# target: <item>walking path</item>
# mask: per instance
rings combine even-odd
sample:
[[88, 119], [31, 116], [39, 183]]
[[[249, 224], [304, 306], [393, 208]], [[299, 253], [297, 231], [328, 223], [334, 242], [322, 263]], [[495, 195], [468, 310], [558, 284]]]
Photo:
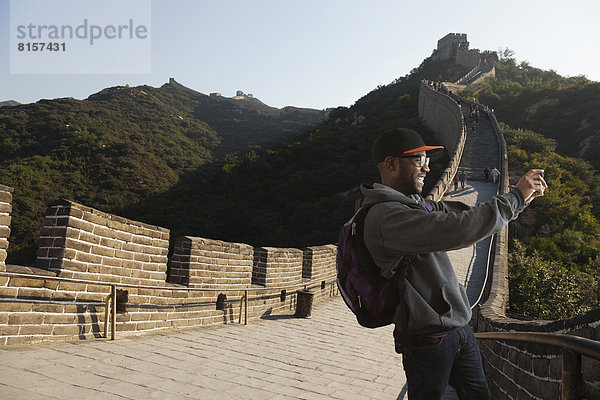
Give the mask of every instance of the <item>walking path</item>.
[[[472, 305], [477, 301], [483, 287], [486, 275], [488, 257], [491, 238], [490, 236], [469, 247], [448, 252], [449, 257], [453, 264], [458, 281], [466, 287], [469, 300]], [[445, 196], [444, 200], [460, 201], [472, 206], [487, 201], [496, 194], [496, 184], [490, 182], [480, 181], [476, 181], [467, 183], [464, 189], [460, 189]]]
[[114, 341], [101, 340], [51, 343], [0, 348], [0, 398], [17, 400], [28, 399], [314, 399], [403, 399], [406, 391], [400, 356], [394, 353], [391, 326], [377, 329], [361, 328], [339, 297], [316, 305], [311, 319], [298, 319], [291, 316], [273, 316], [245, 326], [234, 324], [216, 327], [173, 331], [149, 335], [118, 338]]

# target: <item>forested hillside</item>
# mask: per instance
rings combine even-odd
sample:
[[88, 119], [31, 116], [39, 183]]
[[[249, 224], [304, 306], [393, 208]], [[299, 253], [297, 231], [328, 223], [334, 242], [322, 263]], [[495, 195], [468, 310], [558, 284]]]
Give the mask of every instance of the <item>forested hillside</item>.
[[[376, 169], [371, 160], [371, 147], [374, 137], [385, 128], [401, 125], [418, 129], [432, 144], [436, 140], [418, 118], [418, 93], [420, 80], [426, 78], [455, 80], [467, 72], [466, 68], [449, 62], [437, 63], [428, 59], [408, 75], [374, 90], [360, 99], [351, 108], [340, 107], [331, 111], [329, 119], [313, 130], [278, 148], [262, 153], [252, 151], [228, 157], [219, 172], [208, 175], [200, 171], [191, 172], [172, 189], [127, 208], [122, 214], [132, 215], [154, 224], [170, 227], [173, 235], [194, 235], [261, 246], [302, 247], [336, 242], [341, 224], [353, 214], [354, 202], [359, 196], [358, 185], [363, 182], [371, 182], [378, 178]], [[447, 164], [447, 155], [441, 154], [432, 163], [432, 172], [428, 177], [426, 189], [431, 188]]]
[[507, 122], [510, 126], [533, 130], [545, 136], [556, 140], [557, 150], [560, 154], [586, 159], [597, 169], [600, 168], [600, 106], [600, 83], [588, 80], [584, 76], [562, 77], [555, 72], [538, 69], [525, 62], [517, 64], [510, 50], [505, 51], [496, 63], [496, 77], [488, 79], [483, 89], [476, 97], [481, 103], [489, 105], [495, 109], [498, 120]]
[[[278, 110], [280, 115], [266, 117], [263, 110], [268, 108], [257, 99], [251, 101], [224, 99], [218, 101], [197, 93], [168, 84], [160, 88], [145, 86], [108, 88], [82, 101], [73, 99], [44, 100], [31, 104], [0, 108], [0, 183], [15, 188], [8, 262], [31, 264], [35, 260], [36, 242], [47, 205], [60, 198], [67, 198], [104, 211], [117, 213], [126, 208], [132, 209], [130, 218], [144, 220], [131, 205], [170, 190], [187, 173], [201, 169], [212, 172], [214, 163], [220, 163], [224, 152], [239, 148], [242, 135], [245, 148], [252, 146], [257, 150], [271, 143], [282, 143], [312, 127], [324, 119], [324, 113], [316, 110]], [[212, 112], [211, 124], [199, 118], [208, 107]], [[222, 127], [227, 122], [237, 129]], [[230, 134], [234, 129], [238, 136]]]
[[560, 155], [555, 152], [555, 141], [531, 131], [515, 129], [504, 126], [504, 134], [508, 145], [509, 168], [515, 179], [528, 169], [536, 167], [545, 169], [545, 178], [549, 186], [544, 196], [535, 200], [516, 221], [511, 222], [509, 233], [512, 240], [509, 256], [510, 296], [511, 311], [542, 319], [562, 319], [599, 307], [600, 255], [600, 175], [587, 161]]

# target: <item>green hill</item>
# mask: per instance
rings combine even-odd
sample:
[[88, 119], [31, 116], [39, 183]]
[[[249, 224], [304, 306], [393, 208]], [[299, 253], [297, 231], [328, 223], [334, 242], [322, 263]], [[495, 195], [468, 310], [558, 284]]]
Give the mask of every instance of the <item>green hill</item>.
[[[427, 128], [422, 125], [418, 115], [418, 93], [420, 80], [426, 78], [455, 80], [467, 72], [467, 68], [446, 62], [433, 62], [428, 59], [406, 76], [378, 88], [361, 98], [351, 108], [339, 107], [330, 112], [329, 119], [314, 129], [277, 148], [261, 153], [251, 151], [226, 158], [220, 171], [210, 175], [201, 170], [190, 173], [170, 190], [124, 209], [122, 214], [135, 216], [151, 223], [171, 228], [174, 235], [188, 234], [261, 246], [299, 247], [335, 242], [341, 225], [352, 213], [355, 199], [359, 196], [357, 188], [359, 184], [377, 179], [377, 172], [371, 160], [371, 145], [376, 135], [384, 129], [400, 125], [415, 128], [426, 135], [429, 142], [436, 142]], [[432, 173], [428, 175], [426, 190], [431, 187], [447, 164], [447, 155], [442, 154], [432, 161]]]
[[[324, 111], [275, 109], [280, 115], [265, 116], [259, 109], [267, 107], [254, 98], [252, 107], [244, 106], [245, 101], [219, 101], [173, 84], [167, 84], [160, 88], [145, 86], [107, 88], [82, 100], [66, 99], [44, 100], [31, 104], [0, 108], [0, 157], [2, 164], [0, 183], [14, 187], [13, 217], [8, 262], [31, 264], [35, 258], [36, 242], [46, 206], [62, 196], [108, 212], [116, 213], [132, 205], [169, 190], [187, 173], [201, 169], [210, 171], [224, 152], [252, 147], [258, 151], [264, 146], [280, 143], [314, 126], [324, 118]], [[199, 117], [213, 113], [209, 123]], [[232, 134], [233, 128], [226, 127], [229, 122], [243, 141]], [[134, 212], [129, 216], [144, 220]]]
[[486, 84], [477, 97], [481, 103], [489, 105], [495, 109], [498, 120], [506, 122], [511, 126], [534, 130], [546, 137], [556, 139], [557, 151], [564, 155], [587, 159], [596, 169], [600, 168], [600, 115], [597, 111], [600, 107], [600, 83], [589, 80], [582, 76], [565, 78], [552, 71], [546, 71], [533, 67], [526, 62], [518, 64], [508, 51], [496, 64], [496, 77], [487, 80]]

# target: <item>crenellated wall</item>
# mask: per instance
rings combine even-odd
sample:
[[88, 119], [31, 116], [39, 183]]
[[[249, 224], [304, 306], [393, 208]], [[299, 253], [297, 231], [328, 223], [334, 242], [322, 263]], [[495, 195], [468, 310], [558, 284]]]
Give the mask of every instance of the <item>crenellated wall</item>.
[[332, 244], [331, 245], [313, 246], [305, 248], [303, 252], [303, 269], [302, 274], [303, 278], [319, 280], [325, 279], [336, 271], [336, 266], [337, 246]]
[[290, 248], [282, 248], [264, 247], [255, 249], [254, 256], [254, 267], [252, 273], [252, 283], [258, 285], [267, 287], [295, 285], [302, 283], [302, 265], [303, 255], [301, 250]]
[[193, 288], [198, 287], [238, 289], [243, 289], [249, 287], [251, 283], [254, 260], [254, 248], [248, 244], [226, 242], [217, 240], [186, 236], [175, 239], [174, 251], [170, 261], [169, 282], [188, 286]]
[[427, 197], [437, 201], [441, 200], [447, 189], [451, 187], [452, 180], [458, 169], [464, 148], [466, 137], [464, 119], [461, 110], [460, 105], [442, 90], [436, 90], [430, 82], [422, 81], [420, 85], [419, 102], [419, 115], [423, 122], [433, 130], [446, 149], [450, 157], [449, 163], [439, 180], [430, 192]]
[[169, 243], [169, 230], [116, 216], [96, 210], [68, 200], [61, 200], [48, 207], [41, 231], [36, 263], [36, 267], [56, 272], [57, 276], [103, 282], [152, 285], [162, 284], [166, 281], [167, 259]]
[[9, 242], [8, 239], [10, 235], [11, 218], [10, 214], [12, 211], [12, 198], [13, 188], [4, 185], [0, 185], [0, 271], [5, 271], [5, 262], [7, 255], [7, 250]]
[[[0, 275], [0, 345], [80, 338], [89, 339], [102, 336], [105, 323], [105, 303], [113, 283], [117, 288], [117, 330], [118, 334], [148, 332], [166, 329], [232, 323], [247, 312], [242, 307], [241, 296], [248, 294], [248, 320], [266, 317], [272, 314], [294, 312], [297, 305], [297, 291], [307, 289], [313, 294], [313, 302], [338, 295], [335, 283], [335, 245], [317, 246], [304, 249], [262, 247], [254, 248], [249, 245], [188, 236], [176, 239], [167, 277], [169, 230], [106, 213], [68, 200], [61, 200], [49, 206], [41, 233], [36, 268], [8, 265], [5, 271], [19, 276]], [[9, 188], [2, 186], [0, 192], [0, 210], [10, 211], [12, 199]], [[1, 231], [8, 245], [9, 225]], [[10, 223], [10, 218], [0, 218], [2, 222]], [[223, 300], [217, 308], [217, 298]]]

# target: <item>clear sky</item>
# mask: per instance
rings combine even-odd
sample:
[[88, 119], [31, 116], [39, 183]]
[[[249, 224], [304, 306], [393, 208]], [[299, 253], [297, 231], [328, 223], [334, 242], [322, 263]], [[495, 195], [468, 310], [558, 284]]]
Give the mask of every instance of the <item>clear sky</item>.
[[[554, 70], [565, 76], [583, 75], [600, 82], [600, 31], [597, 24], [600, 1], [536, 1], [510, 0], [477, 2], [437, 0], [406, 1], [400, 0], [151, 0], [151, 72], [139, 74], [10, 74], [10, 0], [0, 0], [0, 101], [10, 99], [29, 104], [43, 98], [73, 97], [81, 100], [103, 88], [126, 84], [160, 86], [173, 77], [182, 84], [204, 93], [217, 92], [232, 97], [237, 89], [252, 94], [267, 104], [278, 107], [289, 105], [316, 108], [350, 105], [372, 90], [408, 73], [430, 55], [440, 38], [451, 32], [467, 33], [471, 48], [485, 50], [512, 49], [518, 61], [527, 61], [535, 67]], [[59, 0], [45, 2], [56, 6], [51, 18], [68, 17], [72, 10], [61, 8]], [[102, 56], [108, 60], [119, 58], [118, 54], [108, 52]]]

